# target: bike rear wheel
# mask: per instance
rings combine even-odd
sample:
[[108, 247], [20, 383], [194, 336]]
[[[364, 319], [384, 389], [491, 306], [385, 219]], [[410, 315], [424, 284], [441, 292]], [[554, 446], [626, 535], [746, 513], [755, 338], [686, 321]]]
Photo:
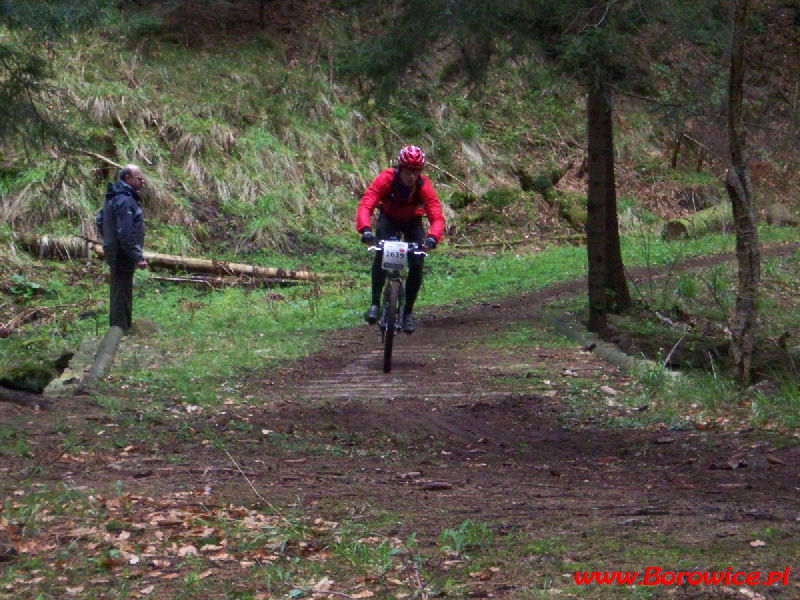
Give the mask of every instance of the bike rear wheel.
[[394, 336], [396, 332], [397, 319], [399, 314], [400, 294], [400, 290], [401, 286], [399, 281], [392, 280], [387, 283], [387, 287], [385, 299], [386, 315], [385, 321], [384, 342], [383, 371], [387, 373], [391, 371], [391, 362]]

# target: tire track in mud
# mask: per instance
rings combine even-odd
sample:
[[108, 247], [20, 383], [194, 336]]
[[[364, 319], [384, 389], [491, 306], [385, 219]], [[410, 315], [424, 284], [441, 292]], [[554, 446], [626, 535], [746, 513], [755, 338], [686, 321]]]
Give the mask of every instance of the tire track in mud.
[[489, 365], [465, 365], [460, 369], [453, 369], [452, 361], [447, 368], [440, 368], [435, 364], [437, 348], [431, 343], [404, 344], [399, 339], [394, 346], [391, 373], [382, 372], [383, 352], [381, 347], [373, 348], [354, 357], [336, 370], [313, 374], [296, 388], [296, 393], [306, 397], [333, 400], [393, 400], [398, 397], [431, 400], [444, 400], [501, 399], [520, 392], [487, 385], [475, 387], [473, 379], [460, 377], [461, 372], [465, 369], [473, 371]]
[[479, 302], [455, 312], [440, 309], [427, 312], [417, 332], [410, 336], [401, 334], [395, 339], [391, 373], [383, 373], [383, 349], [376, 327], [358, 327], [336, 333], [337, 339], [328, 344], [326, 349], [293, 366], [282, 387], [290, 387], [292, 396], [325, 401], [357, 401], [414, 400], [429, 403], [468, 403], [480, 401], [498, 401], [522, 395], [534, 395], [543, 391], [542, 378], [535, 375], [554, 361], [579, 365], [578, 369], [616, 369], [611, 365], [599, 366], [598, 357], [581, 353], [578, 348], [536, 350], [523, 356], [486, 343], [520, 322], [534, 322], [541, 317], [541, 298], [554, 296], [553, 290], [534, 294], [531, 301], [520, 303], [518, 299], [507, 304]]
[[[575, 349], [521, 356], [499, 350], [486, 343], [502, 335], [511, 327], [522, 322], [535, 324], [541, 320], [544, 305], [563, 296], [582, 292], [583, 281], [570, 281], [516, 297], [495, 301], [478, 300], [435, 308], [424, 307], [418, 315], [419, 329], [412, 335], [400, 334], [395, 338], [391, 373], [383, 373], [383, 348], [377, 327], [361, 325], [331, 333], [319, 352], [293, 363], [274, 384], [273, 392], [317, 400], [365, 400], [372, 401], [403, 398], [429, 401], [464, 402], [483, 400], [491, 401], [541, 391], [541, 381], [528, 377], [531, 370], [556, 360], [571, 361], [577, 353]], [[598, 370], [596, 357], [588, 357]]]
[[[332, 334], [327, 349], [297, 362], [287, 374], [292, 394], [314, 399], [347, 400], [382, 400], [402, 397], [435, 400], [501, 399], [520, 394], [530, 394], [542, 390], [541, 382], [524, 378], [538, 368], [557, 370], [577, 363], [579, 371], [601, 375], [618, 371], [617, 365], [596, 355], [585, 355], [574, 348], [559, 352], [542, 352], [537, 355], [514, 356], [481, 346], [481, 340], [492, 340], [515, 323], [526, 322], [534, 325], [542, 319], [542, 307], [562, 297], [585, 293], [585, 280], [577, 279], [513, 297], [495, 301], [480, 301], [424, 310], [418, 331], [410, 337], [402, 333], [395, 339], [392, 372], [387, 374], [382, 372], [382, 348], [377, 328], [358, 326]], [[690, 268], [736, 260], [733, 253], [691, 258], [681, 262], [682, 268]], [[631, 281], [663, 276], [677, 268], [673, 265], [654, 269], [640, 267], [631, 269], [626, 273]], [[799, 244], [783, 244], [762, 249], [762, 257], [785, 256], [800, 249]]]

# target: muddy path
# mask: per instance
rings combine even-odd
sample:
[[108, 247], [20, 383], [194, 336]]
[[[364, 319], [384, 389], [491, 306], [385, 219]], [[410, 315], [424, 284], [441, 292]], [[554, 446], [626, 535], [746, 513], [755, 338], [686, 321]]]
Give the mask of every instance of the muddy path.
[[[577, 344], [573, 347], [523, 346], [516, 351], [490, 341], [521, 324], [536, 326], [543, 318], [542, 308], [564, 295], [583, 293], [582, 281], [498, 302], [477, 302], [468, 306], [420, 312], [420, 330], [398, 340], [392, 373], [381, 373], [382, 356], [376, 331], [365, 326], [335, 334], [323, 351], [292, 366], [258, 393], [272, 399], [269, 409], [252, 413], [259, 429], [281, 431], [314, 443], [299, 451], [280, 450], [247, 462], [255, 478], [264, 483], [270, 497], [288, 501], [297, 498], [340, 519], [364, 508], [402, 514], [405, 526], [433, 544], [442, 529], [466, 519], [490, 523], [499, 531], [523, 531], [534, 537], [601, 538], [643, 541], [664, 536], [693, 548], [709, 548], [708, 565], [714, 561], [712, 549], [720, 539], [741, 549], [741, 555], [728, 557], [760, 569], [785, 569], [797, 556], [770, 555], [754, 562], [750, 552], [764, 527], [792, 536], [800, 532], [800, 446], [791, 440], [775, 440], [747, 428], [726, 432], [688, 427], [675, 430], [664, 427], [606, 428], [601, 416], [594, 421], [574, 411], [583, 391], [572, 383], [576, 377], [593, 379], [599, 385], [625, 393], [633, 384], [632, 376]], [[794, 587], [770, 587], [770, 597], [795, 598], [800, 592], [795, 579]], [[718, 588], [691, 597], [724, 597], [730, 590]], [[505, 583], [483, 591], [502, 595]], [[625, 409], [628, 413], [649, 410], [644, 405]]]
[[[339, 521], [393, 515], [382, 535], [415, 536], [424, 547], [438, 544], [443, 530], [468, 520], [487, 524], [499, 536], [516, 536], [531, 540], [561, 540], [569, 547], [557, 562], [588, 564], [607, 569], [622, 568], [624, 554], [605, 545], [672, 549], [661, 567], [678, 569], [675, 547], [691, 550], [693, 569], [712, 569], [727, 559], [732, 567], [765, 572], [795, 567], [798, 555], [784, 549], [800, 532], [800, 447], [796, 440], [744, 428], [736, 431], [692, 427], [608, 426], [607, 415], [583, 413], [579, 407], [587, 389], [579, 380], [623, 394], [635, 387], [633, 376], [578, 345], [492, 343], [501, 336], [543, 322], [545, 308], [563, 296], [583, 293], [583, 282], [574, 282], [500, 301], [481, 301], [431, 310], [420, 303], [418, 332], [397, 339], [392, 373], [382, 373], [382, 350], [376, 328], [361, 325], [331, 334], [318, 353], [274, 371], [251, 375], [242, 392], [249, 402], [195, 414], [190, 437], [176, 419], [153, 423], [161, 431], [159, 444], [81, 462], [62, 460], [63, 421], [76, 428], [96, 426], [108, 418], [84, 400], [71, 400], [21, 426], [37, 433], [40, 480], [101, 489], [123, 486], [157, 498], [189, 492], [221, 506], [245, 504]], [[524, 581], [553, 569], [549, 555], [504, 565], [504, 577], [470, 582], [470, 597], [530, 597]], [[757, 590], [770, 598], [800, 598], [800, 581], [793, 573], [791, 583]], [[609, 411], [634, 421], [637, 413], [649, 410], [647, 404], [622, 406], [611, 395], [607, 400]], [[4, 466], [5, 488], [12, 489], [31, 465], [23, 461]], [[727, 587], [683, 589], [685, 598], [730, 598]], [[2, 406], [2, 419], [19, 418], [20, 407]], [[220, 443], [202, 441], [202, 431], [214, 433]], [[772, 552], [760, 552], [760, 544], [779, 548]], [[428, 563], [429, 572], [450, 567]], [[761, 540], [766, 535], [778, 536], [779, 542]], [[677, 590], [664, 590], [662, 597], [672, 597]]]

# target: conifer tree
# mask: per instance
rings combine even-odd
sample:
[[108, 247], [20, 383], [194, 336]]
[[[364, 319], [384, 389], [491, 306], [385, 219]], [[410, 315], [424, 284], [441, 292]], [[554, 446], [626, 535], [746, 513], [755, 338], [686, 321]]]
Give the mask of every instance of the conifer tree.
[[499, 3], [488, 0], [457, 2], [450, 0], [408, 0], [372, 46], [363, 47], [351, 62], [359, 71], [369, 75], [387, 90], [397, 85], [408, 66], [447, 40], [453, 41], [459, 50], [449, 67], [450, 72], [459, 72], [469, 83], [479, 82], [485, 77], [493, 56], [521, 54], [536, 45], [568, 74], [582, 82], [587, 92], [587, 128], [589, 163], [587, 246], [589, 269], [589, 327], [603, 336], [606, 332], [606, 315], [608, 311], [620, 312], [631, 305], [621, 254], [617, 217], [612, 126], [613, 88], [643, 76], [644, 70], [637, 61], [631, 33], [646, 20], [647, 8], [660, 4], [653, 0], [619, 1], [589, 0], [563, 0], [557, 3], [546, 0], [515, 0]]
[[72, 133], [66, 123], [50, 110], [51, 101], [60, 91], [55, 85], [50, 52], [51, 42], [67, 32], [82, 29], [95, 23], [110, 4], [109, 0], [27, 0], [23, 2], [11, 0], [0, 0], [0, 51], [0, 122], [0, 143], [7, 144], [16, 139], [25, 147], [32, 145], [41, 146], [49, 142], [64, 140]]

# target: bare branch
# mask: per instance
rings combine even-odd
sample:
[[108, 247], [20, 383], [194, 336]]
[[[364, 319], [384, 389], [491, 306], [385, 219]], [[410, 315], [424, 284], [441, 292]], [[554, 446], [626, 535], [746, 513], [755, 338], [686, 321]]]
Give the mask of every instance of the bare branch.
[[223, 450], [237, 469], [244, 479], [245, 479], [259, 499], [264, 505], [277, 514], [281, 512], [277, 510], [275, 506], [265, 499], [255, 487], [251, 481], [243, 471], [239, 465], [236, 461], [227, 450], [223, 448]]
[[97, 159], [102, 161], [109, 165], [121, 170], [123, 167], [119, 164], [108, 158], [94, 152], [82, 149], [75, 149], [75, 151], [85, 155], [90, 156]]

